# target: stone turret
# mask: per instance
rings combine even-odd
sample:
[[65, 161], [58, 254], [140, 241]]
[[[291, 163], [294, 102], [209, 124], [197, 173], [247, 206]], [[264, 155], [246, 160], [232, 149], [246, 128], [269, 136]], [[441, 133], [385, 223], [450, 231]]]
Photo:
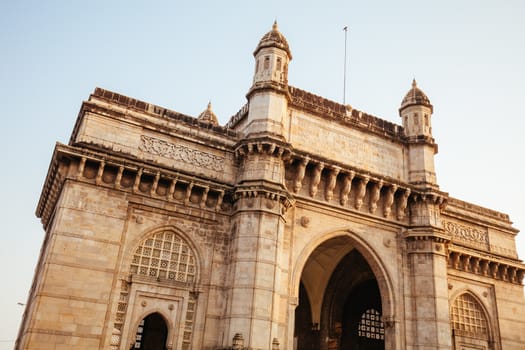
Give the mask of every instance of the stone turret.
[[275, 21], [271, 30], [263, 36], [254, 52], [255, 62], [255, 72], [253, 81], [254, 87], [260, 86], [261, 87], [269, 83], [287, 86], [287, 71], [289, 62], [292, 58], [291, 52], [287, 41], [283, 34], [278, 29], [277, 23]]
[[271, 30], [262, 37], [257, 46], [254, 52], [255, 62], [255, 69], [252, 86], [247, 95], [249, 102], [249, 111], [247, 123], [243, 131], [246, 136], [251, 135], [256, 137], [265, 136], [269, 136], [283, 140], [289, 124], [289, 119], [287, 113], [288, 102], [289, 98], [288, 83], [288, 66], [292, 56], [287, 40], [284, 36], [278, 29], [276, 21]]
[[433, 143], [431, 123], [431, 116], [433, 112], [433, 107], [429, 99], [423, 91], [417, 87], [417, 84], [414, 78], [412, 84], [412, 88], [408, 91], [401, 104], [399, 111], [401, 117], [403, 121], [403, 125], [405, 129], [405, 135], [410, 138], [420, 139], [423, 137], [428, 139], [428, 141]]
[[405, 136], [409, 145], [408, 150], [409, 182], [415, 185], [424, 187], [437, 188], [436, 178], [434, 164], [434, 156], [437, 152], [437, 145], [432, 136], [431, 118], [433, 111], [433, 107], [425, 93], [418, 87], [415, 78], [412, 83], [412, 87], [407, 93], [402, 101], [399, 112], [403, 124]]

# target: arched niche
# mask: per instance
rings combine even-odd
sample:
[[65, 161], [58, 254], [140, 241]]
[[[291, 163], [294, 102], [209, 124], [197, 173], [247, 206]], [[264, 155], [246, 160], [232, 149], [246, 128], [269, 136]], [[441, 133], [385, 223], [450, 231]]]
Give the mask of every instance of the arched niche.
[[488, 311], [481, 300], [471, 291], [466, 290], [458, 293], [454, 296], [450, 305], [450, 321], [453, 349], [476, 349], [483, 350], [494, 349], [495, 343], [495, 332], [491, 324]]

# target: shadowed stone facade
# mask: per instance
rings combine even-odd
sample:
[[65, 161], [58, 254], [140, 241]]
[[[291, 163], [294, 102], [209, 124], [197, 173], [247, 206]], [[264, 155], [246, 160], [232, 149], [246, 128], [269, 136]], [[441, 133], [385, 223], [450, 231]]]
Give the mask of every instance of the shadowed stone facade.
[[414, 82], [399, 107], [401, 126], [287, 85], [288, 66], [292, 57], [289, 45], [275, 25], [256, 46], [253, 84], [247, 94], [247, 104], [224, 126], [219, 126], [211, 105], [196, 118], [99, 88], [83, 103], [69, 143], [56, 145], [37, 210], [46, 233], [15, 349], [273, 349], [487, 349], [525, 349], [525, 304], [522, 285], [525, 267], [518, 258], [515, 245], [516, 231], [507, 215], [450, 197], [437, 183], [433, 160], [438, 148], [432, 136], [432, 103]]

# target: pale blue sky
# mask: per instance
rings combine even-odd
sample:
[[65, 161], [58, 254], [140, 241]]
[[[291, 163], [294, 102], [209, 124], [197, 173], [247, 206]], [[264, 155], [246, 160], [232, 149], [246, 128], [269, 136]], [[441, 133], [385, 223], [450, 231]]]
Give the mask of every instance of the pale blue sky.
[[[400, 124], [397, 109], [414, 76], [434, 105], [433, 130], [440, 149], [436, 158], [437, 176], [441, 189], [452, 196], [510, 214], [517, 228], [525, 229], [525, 191], [523, 183], [525, 140], [525, 115], [523, 107], [525, 92], [525, 1], [491, 1], [350, 1], [95, 1], [2, 1], [0, 15], [0, 99], [2, 126], [1, 149], [5, 150], [2, 165], [0, 260], [4, 273], [0, 297], [0, 350], [12, 348], [23, 310], [16, 302], [25, 302], [44, 233], [34, 213], [55, 142], [67, 143], [82, 101], [98, 86], [194, 116], [204, 110], [210, 99], [222, 125], [244, 104], [253, 73], [253, 51], [261, 37], [277, 18], [281, 32], [288, 38], [293, 57], [289, 70], [290, 84], [336, 101], [342, 101], [344, 36], [342, 28], [348, 24], [348, 75], [347, 102], [356, 108]], [[525, 257], [524, 232], [519, 239], [520, 257]]]

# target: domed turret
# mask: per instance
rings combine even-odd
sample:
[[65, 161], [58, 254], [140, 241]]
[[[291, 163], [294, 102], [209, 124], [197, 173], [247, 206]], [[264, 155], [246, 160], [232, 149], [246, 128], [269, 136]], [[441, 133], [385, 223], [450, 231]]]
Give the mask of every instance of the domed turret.
[[276, 20], [272, 26], [272, 30], [265, 34], [261, 39], [257, 47], [254, 52], [254, 56], [256, 57], [258, 52], [263, 48], [272, 47], [279, 48], [287, 52], [290, 61], [292, 58], [291, 52], [287, 41], [283, 34], [278, 30], [278, 26]]
[[403, 123], [404, 131], [408, 145], [409, 182], [417, 186], [430, 187], [437, 188], [435, 171], [434, 166], [434, 156], [437, 151], [437, 145], [432, 136], [431, 119], [433, 107], [429, 99], [423, 91], [417, 87], [415, 78], [412, 83], [412, 87], [405, 96], [399, 109], [399, 113]]
[[408, 91], [403, 100], [401, 104], [400, 110], [401, 110], [409, 106], [415, 105], [419, 105], [426, 106], [432, 109], [433, 107], [429, 99], [426, 95], [422, 90], [418, 88], [415, 79], [413, 79], [412, 88]]
[[291, 52], [287, 41], [283, 34], [279, 32], [276, 21], [271, 30], [262, 37], [254, 51], [255, 63], [255, 69], [253, 83], [246, 96], [248, 100], [249, 110], [246, 120], [241, 126], [245, 136], [253, 135], [255, 137], [269, 136], [274, 138], [285, 139], [290, 126], [290, 117], [288, 111], [288, 103], [291, 97], [288, 87], [288, 65], [291, 59]]
[[203, 122], [208, 123], [214, 125], [218, 125], [218, 121], [217, 117], [213, 111], [212, 110], [211, 102], [209, 102], [206, 110], [204, 111], [199, 115], [197, 119]]
[[414, 78], [412, 84], [412, 88], [407, 93], [402, 101], [399, 112], [403, 122], [403, 126], [405, 130], [405, 135], [410, 138], [413, 137], [417, 137], [421, 140], [421, 136], [428, 138], [428, 141], [432, 142], [431, 116], [433, 112], [433, 107], [428, 97], [421, 89], [417, 87], [417, 84]]
[[256, 63], [254, 78], [253, 82], [254, 86], [266, 86], [268, 82], [276, 87], [282, 86], [287, 84], [287, 75], [289, 62], [292, 58], [291, 52], [287, 41], [283, 34], [278, 29], [277, 23], [274, 22], [272, 30], [265, 34], [259, 42], [254, 52]]

